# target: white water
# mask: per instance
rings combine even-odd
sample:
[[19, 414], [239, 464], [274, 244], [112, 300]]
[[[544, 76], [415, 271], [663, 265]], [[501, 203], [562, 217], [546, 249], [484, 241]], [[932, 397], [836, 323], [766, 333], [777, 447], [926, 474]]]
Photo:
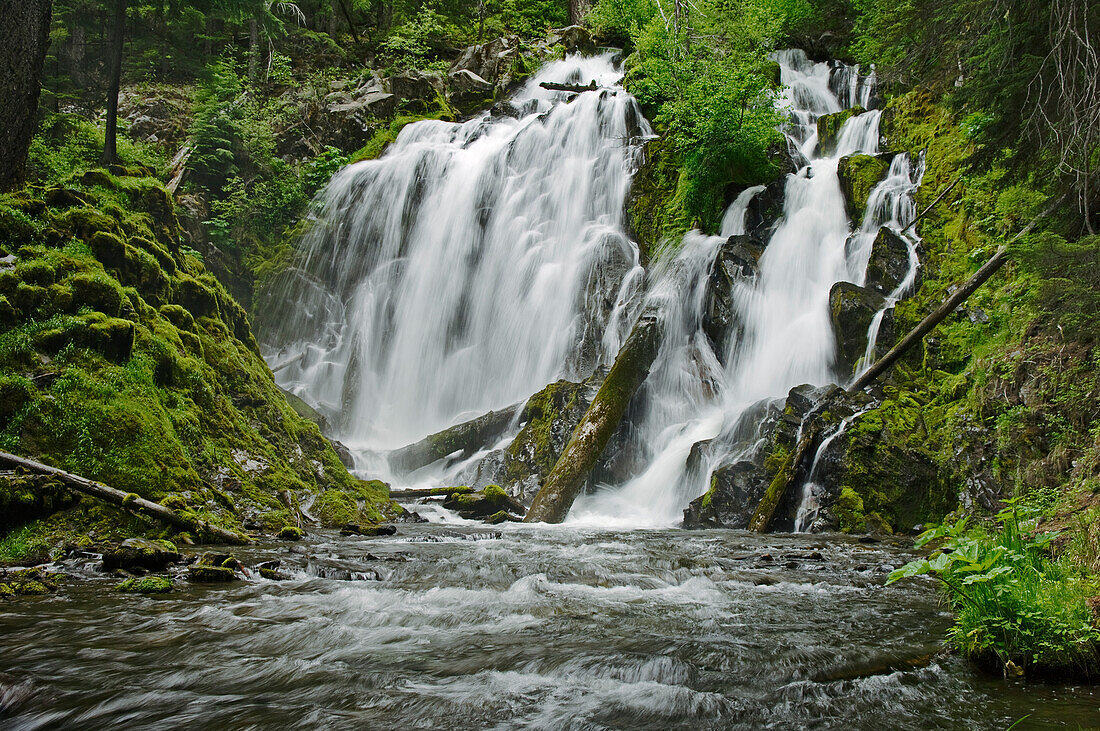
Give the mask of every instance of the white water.
[[[652, 133], [632, 97], [612, 85], [619, 76], [607, 56], [550, 63], [512, 99], [529, 113], [518, 120], [481, 115], [463, 124], [428, 121], [407, 126], [383, 158], [346, 167], [329, 184], [296, 271], [271, 292], [265, 354], [280, 384], [314, 404], [334, 425], [338, 437], [354, 449], [366, 453], [397, 447], [487, 411], [518, 402], [560, 377], [582, 378], [619, 350], [620, 308], [641, 281], [637, 248], [623, 233], [624, 202], [637, 161], [640, 139]], [[573, 98], [539, 88], [540, 80], [587, 82], [592, 79], [607, 89]]]
[[[842, 127], [832, 154], [820, 155], [816, 127], [817, 118], [855, 104], [868, 105], [874, 84], [848, 68], [831, 73], [828, 64], [812, 64], [800, 50], [777, 53], [792, 119], [785, 130], [791, 144], [810, 160], [808, 165], [787, 179], [783, 214], [761, 258], [756, 278], [735, 281], [733, 299], [737, 319], [745, 326], [741, 339], [731, 342], [724, 369], [715, 371], [713, 354], [701, 344], [702, 297], [681, 298], [664, 312], [669, 323], [657, 364], [646, 385], [648, 403], [676, 403], [681, 410], [665, 406], [638, 425], [638, 440], [651, 447], [652, 455], [646, 470], [620, 488], [608, 487], [576, 503], [569, 517], [572, 522], [602, 525], [671, 525], [677, 522], [686, 503], [703, 492], [712, 467], [741, 458], [718, 447], [710, 451], [708, 468], [693, 476], [687, 472], [687, 459], [694, 443], [745, 430], [741, 419], [762, 399], [783, 398], [792, 387], [805, 383], [820, 385], [835, 381], [835, 340], [829, 315], [829, 291], [838, 280], [861, 283], [871, 249], [846, 245], [851, 231], [837, 174], [839, 159], [855, 153], [876, 154], [879, 150], [879, 110], [854, 116]], [[723, 237], [707, 237], [689, 232], [674, 266], [680, 280], [696, 281], [676, 268], [697, 269], [704, 279]], [[760, 190], [754, 188], [733, 203], [723, 222], [723, 236], [741, 233], [747, 201]], [[875, 189], [881, 200], [896, 203], [903, 195], [885, 193], [884, 184]], [[872, 203], [875, 216], [884, 203]], [[659, 286], [667, 284], [658, 272]]]
[[[751, 278], [735, 280], [732, 301], [744, 334], [717, 354], [702, 329], [706, 289], [716, 254], [728, 236], [743, 233], [746, 208], [762, 188], [748, 189], [728, 208], [719, 237], [690, 232], [674, 258], [656, 262], [648, 274], [638, 264], [637, 249], [624, 232], [623, 209], [641, 138], [652, 133], [630, 95], [612, 86], [618, 75], [608, 57], [564, 60], [547, 66], [513, 100], [529, 113], [518, 120], [480, 116], [463, 124], [424, 122], [408, 126], [382, 159], [345, 168], [329, 185], [299, 267], [272, 304], [288, 305], [275, 319], [265, 352], [281, 384], [318, 406], [362, 459], [483, 413], [523, 400], [557, 378], [579, 378], [612, 361], [642, 304], [659, 307], [665, 324], [659, 355], [637, 401], [632, 439], [644, 466], [622, 485], [607, 485], [576, 501], [569, 522], [605, 526], [658, 526], [676, 524], [686, 503], [703, 492], [711, 468], [735, 458], [732, 435], [752, 434], [754, 405], [785, 396], [793, 386], [836, 381], [834, 338], [828, 312], [829, 290], [840, 280], [862, 283], [875, 232], [884, 223], [898, 228], [912, 216], [912, 190], [919, 182], [905, 157], [896, 158], [888, 178], [873, 191], [863, 225], [851, 236], [836, 169], [845, 154], [878, 152], [880, 111], [870, 111], [847, 120], [829, 156], [818, 150], [816, 120], [850, 105], [869, 105], [874, 82], [854, 69], [812, 63], [799, 51], [778, 52], [791, 120], [785, 129], [790, 145], [810, 162], [786, 181], [784, 211]], [[606, 90], [569, 97], [538, 89], [540, 80], [585, 82], [594, 78]], [[694, 444], [714, 440], [704, 468], [689, 476], [685, 464]], [[483, 452], [447, 469], [451, 476], [479, 460]], [[892, 296], [901, 296], [915, 277], [915, 247], [909, 278]], [[386, 466], [375, 458], [366, 464], [376, 473]], [[413, 481], [442, 479], [421, 473]]]

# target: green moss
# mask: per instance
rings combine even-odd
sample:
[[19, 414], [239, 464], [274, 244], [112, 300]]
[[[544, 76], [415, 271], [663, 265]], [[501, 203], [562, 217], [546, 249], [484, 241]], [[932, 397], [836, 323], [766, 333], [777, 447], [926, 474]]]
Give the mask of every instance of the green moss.
[[293, 541], [301, 540], [304, 535], [304, 531], [296, 526], [286, 525], [278, 532], [278, 537], [280, 540]]
[[151, 594], [167, 593], [171, 591], [172, 587], [171, 581], [166, 577], [154, 576], [148, 576], [139, 578], [130, 578], [120, 583], [116, 588], [117, 591], [128, 593]]
[[841, 129], [848, 120], [866, 111], [862, 107], [856, 106], [842, 111], [821, 116], [818, 120], [817, 125], [819, 151], [824, 155], [831, 155], [835, 149]]
[[843, 157], [838, 164], [837, 173], [849, 216], [857, 225], [862, 221], [871, 191], [886, 175], [889, 169], [889, 163], [880, 157], [859, 154]]
[[866, 529], [866, 517], [864, 513], [864, 502], [856, 492], [848, 487], [843, 487], [833, 509], [835, 514], [839, 521], [841, 530], [846, 533], [861, 532]]
[[340, 490], [328, 490], [318, 496], [312, 507], [315, 514], [324, 526], [338, 526], [355, 522], [358, 518], [358, 504], [353, 497]]

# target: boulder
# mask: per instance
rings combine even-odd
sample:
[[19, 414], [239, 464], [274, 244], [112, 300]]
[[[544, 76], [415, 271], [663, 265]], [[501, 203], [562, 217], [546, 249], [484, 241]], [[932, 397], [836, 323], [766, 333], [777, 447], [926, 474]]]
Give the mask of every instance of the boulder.
[[848, 215], [858, 227], [864, 216], [869, 195], [876, 185], [885, 177], [889, 170], [889, 161], [880, 156], [858, 154], [846, 156], [839, 161], [837, 172], [841, 190]]
[[510, 72], [513, 61], [518, 57], [521, 43], [519, 37], [513, 35], [494, 39], [482, 44], [468, 47], [462, 51], [459, 57], [448, 69], [449, 73], [465, 70], [495, 85], [503, 74]]
[[[836, 339], [836, 369], [841, 378], [846, 379], [853, 375], [866, 349], [868, 330], [876, 314], [886, 306], [887, 301], [879, 292], [846, 282], [837, 282], [830, 291], [830, 309], [832, 325]], [[878, 341], [880, 347], [892, 339], [892, 308], [883, 319]]]
[[431, 74], [414, 71], [407, 71], [392, 77], [388, 80], [391, 92], [401, 106], [407, 109], [419, 111], [426, 111], [432, 104], [438, 96], [442, 96], [445, 90], [445, 86], [441, 77], [436, 74]]
[[835, 152], [840, 133], [845, 123], [850, 119], [866, 112], [863, 108], [857, 106], [834, 113], [821, 116], [817, 121], [818, 148], [821, 155], [828, 156]]
[[711, 474], [710, 487], [705, 495], [691, 502], [684, 512], [684, 526], [691, 528], [746, 528], [750, 517], [763, 496], [769, 482], [766, 472], [762, 466], [749, 461], [740, 461], [734, 464], [718, 468]]
[[[909, 270], [909, 248], [904, 239], [890, 228], [884, 226], [879, 231], [873, 243], [865, 277], [865, 286], [887, 296], [897, 289], [904, 280]], [[915, 281], [912, 286], [915, 291], [919, 283]]]
[[770, 237], [775, 225], [783, 216], [786, 184], [786, 176], [782, 176], [776, 180], [770, 183], [750, 201], [745, 214], [745, 230], [746, 234], [760, 241], [767, 241]]
[[576, 25], [551, 30], [546, 41], [551, 45], [561, 44], [567, 53], [578, 53], [584, 55], [595, 55], [597, 49], [590, 32], [584, 27]]
[[448, 86], [447, 99], [454, 108], [463, 113], [469, 113], [488, 106], [492, 103], [494, 95], [494, 85], [478, 75], [466, 69], [461, 69], [448, 74]]
[[[526, 512], [525, 506], [507, 494], [504, 489], [496, 485], [488, 485], [482, 491], [473, 493], [457, 493], [450, 496], [444, 501], [443, 506], [448, 509], [458, 512], [461, 517], [468, 519], [473, 519], [497, 517], [499, 513], [511, 514], [517, 516], [521, 516]], [[501, 518], [494, 522], [502, 522]]]
[[711, 270], [705, 295], [704, 305], [703, 328], [719, 359], [723, 363], [729, 343], [739, 339], [744, 324], [737, 320], [732, 298], [735, 280], [755, 277], [759, 259], [765, 249], [760, 241], [748, 235], [737, 235], [731, 237], [720, 247]]
[[167, 541], [156, 541], [139, 538], [132, 538], [126, 540], [118, 546], [106, 550], [103, 555], [103, 568], [107, 570], [140, 568], [153, 571], [162, 571], [168, 564], [178, 563], [181, 557], [179, 552], [173, 544]]
[[392, 469], [403, 471], [412, 471], [453, 454], [458, 453], [467, 456], [490, 445], [502, 436], [513, 423], [520, 412], [520, 407], [518, 405], [495, 411], [489, 412], [470, 421], [464, 422], [426, 437], [420, 441], [390, 452], [387, 458]]
[[120, 583], [116, 588], [116, 590], [127, 593], [150, 594], [157, 594], [170, 592], [172, 588], [171, 582], [168, 578], [159, 576], [148, 576], [139, 578], [130, 578]]

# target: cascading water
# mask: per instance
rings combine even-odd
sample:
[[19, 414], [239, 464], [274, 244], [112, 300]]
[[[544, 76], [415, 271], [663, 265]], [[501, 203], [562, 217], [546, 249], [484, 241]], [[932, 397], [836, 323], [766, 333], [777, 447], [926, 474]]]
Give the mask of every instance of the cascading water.
[[[879, 153], [879, 110], [855, 115], [845, 122], [831, 150], [822, 155], [816, 120], [845, 107], [870, 105], [874, 78], [859, 75], [858, 69], [811, 62], [801, 50], [776, 53], [791, 115], [785, 130], [790, 148], [807, 158], [808, 164], [786, 180], [783, 215], [760, 258], [756, 276], [734, 281], [732, 299], [742, 335], [730, 341], [724, 359], [713, 358], [702, 332], [701, 295], [694, 294], [663, 310], [668, 322], [662, 348], [644, 394], [649, 403], [678, 405], [651, 408], [637, 430], [637, 440], [649, 445], [652, 455], [646, 469], [619, 489], [611, 487], [578, 502], [571, 515], [573, 521], [600, 524], [624, 520], [656, 525], [675, 523], [686, 502], [704, 491], [712, 467], [740, 459], [760, 446], [748, 421], [760, 413], [754, 404], [785, 396], [792, 387], [805, 383], [820, 385], [835, 381], [835, 339], [829, 315], [829, 290], [839, 280], [862, 284], [875, 235], [882, 224], [899, 228], [912, 217], [912, 193], [918, 183], [905, 156], [895, 156], [888, 178], [874, 188], [862, 226], [853, 237], [838, 176], [838, 164], [845, 155]], [[669, 268], [679, 282], [703, 282], [724, 237], [743, 233], [745, 209], [758, 188], [746, 191], [726, 212], [721, 238], [688, 233], [675, 266]], [[690, 470], [688, 457], [694, 445], [711, 440], [706, 468]], [[910, 272], [893, 296], [900, 296], [915, 278], [915, 248], [911, 248]]]
[[[298, 266], [269, 291], [264, 323], [265, 354], [280, 384], [317, 406], [347, 445], [364, 453], [398, 447], [470, 417], [520, 401], [559, 377], [586, 375], [618, 350], [620, 289], [636, 288], [640, 281], [637, 248], [623, 233], [624, 205], [641, 140], [652, 133], [633, 98], [614, 85], [620, 75], [608, 56], [573, 58], [549, 64], [512, 99], [513, 118], [482, 114], [462, 124], [427, 121], [407, 126], [382, 159], [355, 164], [338, 173], [325, 192]], [[571, 96], [539, 88], [543, 80], [585, 82], [593, 79], [603, 90]]]

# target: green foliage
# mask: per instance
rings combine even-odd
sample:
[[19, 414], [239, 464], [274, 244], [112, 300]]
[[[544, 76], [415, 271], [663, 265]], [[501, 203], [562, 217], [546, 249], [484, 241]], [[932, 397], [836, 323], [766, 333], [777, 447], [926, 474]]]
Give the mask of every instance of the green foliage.
[[951, 604], [958, 614], [950, 635], [953, 644], [968, 657], [1003, 666], [1011, 663], [1027, 672], [1050, 672], [1094, 675], [1100, 671], [1100, 631], [1092, 624], [1092, 613], [1086, 601], [1097, 589], [1066, 561], [1049, 558], [1055, 534], [1034, 532], [1037, 513], [1015, 498], [998, 514], [991, 529], [969, 527], [966, 518], [931, 528], [920, 536], [917, 547], [936, 542], [938, 548], [927, 558], [914, 561], [891, 573], [887, 583], [922, 574], [932, 574], [944, 584]]
[[1035, 304], [1050, 316], [1045, 321], [1048, 327], [1056, 330], [1064, 337], [1085, 344], [1094, 343], [1100, 330], [1100, 236], [1088, 236], [1075, 241], [1068, 241], [1056, 234], [1048, 232], [1029, 237], [1012, 251], [1021, 262], [1023, 270], [1036, 279]]

